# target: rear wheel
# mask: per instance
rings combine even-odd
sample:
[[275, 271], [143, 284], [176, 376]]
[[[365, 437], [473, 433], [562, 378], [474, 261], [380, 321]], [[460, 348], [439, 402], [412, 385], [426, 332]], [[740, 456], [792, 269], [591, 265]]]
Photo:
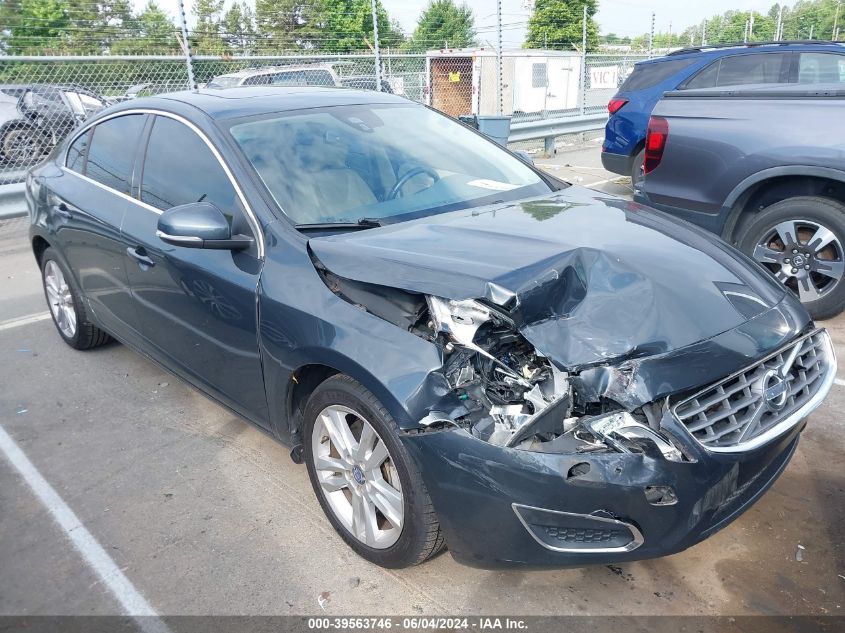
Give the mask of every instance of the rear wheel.
[[638, 152], [634, 158], [631, 170], [632, 187], [634, 187], [641, 182], [644, 178], [643, 168], [644, 164], [644, 149]]
[[92, 348], [110, 341], [110, 336], [89, 321], [79, 294], [73, 285], [71, 276], [52, 249], [48, 247], [41, 257], [43, 286], [48, 305], [55, 325], [62, 339], [73, 348], [81, 350]]
[[398, 428], [389, 413], [367, 389], [347, 376], [336, 375], [319, 385], [307, 402], [304, 418], [304, 456], [313, 488], [326, 515], [335, 529], [351, 548], [370, 562], [389, 568], [401, 568], [421, 563], [441, 550], [444, 542], [428, 493], [418, 471], [398, 437]]
[[759, 213], [738, 239], [739, 248], [767, 268], [780, 281], [798, 295], [802, 303], [815, 319], [830, 318], [840, 313], [845, 307], [845, 206], [839, 202], [815, 196], [789, 198], [772, 205]]

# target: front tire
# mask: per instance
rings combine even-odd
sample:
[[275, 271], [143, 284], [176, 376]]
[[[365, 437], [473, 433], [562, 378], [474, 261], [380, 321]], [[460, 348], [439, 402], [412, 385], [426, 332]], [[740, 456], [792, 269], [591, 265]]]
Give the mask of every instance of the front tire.
[[41, 256], [42, 279], [45, 295], [53, 320], [59, 334], [66, 343], [75, 349], [84, 350], [102, 345], [111, 340], [108, 334], [89, 321], [80, 294], [74, 285], [71, 275], [52, 248], [47, 248]]
[[772, 205], [757, 214], [740, 236], [737, 242], [739, 249], [757, 261], [796, 294], [814, 319], [828, 319], [845, 310], [845, 205], [837, 201], [817, 196], [802, 196], [787, 199]]
[[304, 414], [304, 456], [312, 486], [324, 512], [334, 528], [353, 550], [368, 561], [387, 568], [403, 568], [421, 563], [443, 549], [444, 541], [434, 509], [420, 474], [398, 437], [398, 426], [383, 405], [364, 387], [348, 376], [336, 375], [321, 383], [309, 398]]

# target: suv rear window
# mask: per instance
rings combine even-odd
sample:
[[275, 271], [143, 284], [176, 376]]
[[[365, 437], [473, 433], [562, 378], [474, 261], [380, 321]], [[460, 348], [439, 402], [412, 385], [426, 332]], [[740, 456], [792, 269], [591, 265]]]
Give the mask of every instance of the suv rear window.
[[629, 92], [641, 90], [651, 87], [667, 79], [674, 74], [696, 62], [696, 58], [689, 59], [669, 60], [655, 63], [636, 64], [632, 73], [624, 82], [620, 88], [620, 92]]
[[688, 81], [683, 87], [687, 89], [694, 89], [753, 84], [785, 83], [789, 57], [786, 53], [755, 53], [722, 57], [715, 61]]

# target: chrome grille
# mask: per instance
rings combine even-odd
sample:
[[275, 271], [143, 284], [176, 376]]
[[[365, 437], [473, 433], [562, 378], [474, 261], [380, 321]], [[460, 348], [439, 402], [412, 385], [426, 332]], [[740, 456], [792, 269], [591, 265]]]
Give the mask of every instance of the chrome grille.
[[791, 427], [818, 405], [829, 389], [835, 375], [836, 362], [828, 334], [822, 329], [791, 342], [770, 356], [675, 405], [674, 413], [696, 440], [712, 451], [730, 452], [750, 449], [760, 445]]

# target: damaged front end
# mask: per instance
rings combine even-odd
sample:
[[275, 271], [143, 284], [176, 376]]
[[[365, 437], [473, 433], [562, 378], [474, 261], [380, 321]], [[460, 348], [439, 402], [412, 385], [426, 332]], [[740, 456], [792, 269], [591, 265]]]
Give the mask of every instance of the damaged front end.
[[659, 431], [660, 406], [645, 406], [629, 412], [612, 400], [596, 395], [597, 389], [579, 389], [583, 381], [579, 374], [558, 368], [545, 353], [534, 348], [518, 330], [517, 325], [507, 312], [474, 300], [458, 301], [429, 296], [427, 300], [430, 318], [428, 325], [436, 342], [442, 346], [445, 358], [442, 372], [461, 405], [447, 414], [433, 410], [421, 423], [422, 427], [433, 428], [447, 424], [467, 429], [474, 437], [495, 445], [533, 451], [588, 453], [599, 451], [636, 452], [654, 452], [674, 461], [684, 461], [683, 452]]

